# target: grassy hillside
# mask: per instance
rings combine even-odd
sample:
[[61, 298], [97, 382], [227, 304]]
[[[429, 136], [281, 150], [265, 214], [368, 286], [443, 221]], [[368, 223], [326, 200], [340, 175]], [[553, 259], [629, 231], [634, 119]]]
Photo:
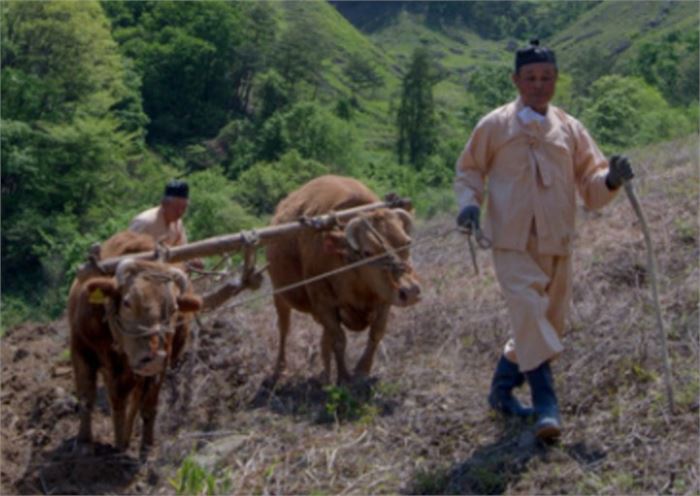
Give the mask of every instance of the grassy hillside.
[[[304, 18], [311, 23], [318, 36], [319, 42], [324, 44], [329, 54], [324, 66], [320, 98], [330, 103], [343, 99], [354, 97], [360, 106], [354, 120], [360, 135], [365, 136], [366, 149], [391, 151], [395, 140], [394, 121], [395, 117], [392, 112], [392, 100], [400, 83], [400, 70], [392, 56], [359, 31], [326, 1], [313, 1], [311, 2], [283, 2], [282, 7], [285, 19], [290, 20]], [[352, 56], [361, 57], [378, 72], [384, 82], [384, 86], [368, 91], [355, 91], [344, 70]]]
[[636, 54], [636, 50], [641, 43], [658, 40], [672, 31], [688, 31], [697, 30], [700, 17], [700, 5], [696, 2], [623, 1], [619, 2], [604, 2], [581, 16], [579, 20], [556, 35], [551, 42], [551, 46], [559, 52], [562, 69], [567, 70], [575, 66], [577, 60], [591, 50], [596, 50], [607, 59], [612, 59], [611, 68], [618, 67]]
[[[434, 87], [434, 95], [438, 110], [441, 114], [443, 126], [448, 133], [459, 126], [461, 110], [466, 102], [466, 78], [470, 72], [486, 65], [501, 65], [511, 63], [512, 54], [506, 49], [506, 42], [495, 42], [483, 39], [469, 30], [453, 28], [446, 32], [441, 30], [432, 29], [426, 24], [424, 16], [401, 11], [390, 24], [370, 35], [371, 39], [395, 60], [397, 71], [408, 66], [413, 50], [421, 46], [428, 50], [443, 76], [442, 80]], [[456, 130], [456, 134], [465, 135], [465, 129]], [[394, 91], [397, 99], [401, 88], [397, 87]]]
[[[527, 39], [516, 40], [511, 37], [498, 41], [486, 40], [462, 25], [453, 23], [448, 19], [438, 22], [434, 18], [427, 20], [425, 15], [407, 11], [398, 4], [381, 3], [376, 8], [362, 2], [340, 10], [348, 11], [348, 18], [356, 21], [358, 26], [392, 63], [395, 74], [400, 75], [407, 65], [414, 49], [420, 46], [427, 48], [444, 74], [444, 79], [434, 87], [435, 99], [439, 109], [442, 135], [466, 138], [467, 132], [461, 112], [467, 100], [467, 80], [470, 73], [488, 65], [511, 66], [515, 48], [524, 45]], [[700, 19], [698, 4], [694, 2], [618, 1], [600, 3], [581, 15], [553, 37], [543, 42], [557, 51], [562, 72], [570, 72], [580, 61], [594, 53], [601, 57], [601, 74], [623, 69], [624, 64], [633, 59], [639, 46], [643, 43], [660, 39], [670, 32], [696, 30]], [[390, 79], [381, 97], [389, 97], [397, 101], [400, 89], [396, 79]], [[380, 125], [378, 121], [371, 121], [368, 126]], [[373, 9], [382, 14], [372, 15]]]

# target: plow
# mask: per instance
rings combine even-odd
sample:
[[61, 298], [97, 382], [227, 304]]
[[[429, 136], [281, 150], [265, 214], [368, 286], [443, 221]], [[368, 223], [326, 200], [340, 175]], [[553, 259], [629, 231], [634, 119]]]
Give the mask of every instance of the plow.
[[226, 255], [243, 252], [243, 264], [238, 276], [227, 280], [218, 286], [202, 295], [204, 304], [202, 310], [210, 312], [245, 290], [256, 290], [260, 288], [266, 267], [257, 268], [257, 249], [287, 237], [297, 235], [305, 231], [327, 231], [360, 214], [383, 208], [401, 208], [409, 210], [412, 208], [410, 199], [398, 197], [395, 193], [390, 193], [381, 201], [311, 217], [302, 217], [295, 221], [261, 228], [242, 231], [236, 233], [212, 237], [175, 247], [169, 247], [159, 244], [155, 250], [109, 258], [101, 259], [99, 244], [93, 245], [88, 252], [87, 261], [79, 267], [76, 274], [79, 279], [87, 278], [96, 275], [112, 275], [120, 262], [126, 258], [156, 261], [167, 263], [180, 263], [203, 257]]

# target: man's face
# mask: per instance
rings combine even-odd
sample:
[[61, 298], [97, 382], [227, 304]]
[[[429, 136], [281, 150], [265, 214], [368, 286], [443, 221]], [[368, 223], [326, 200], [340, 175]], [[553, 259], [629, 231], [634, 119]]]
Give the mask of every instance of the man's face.
[[185, 214], [188, 204], [188, 199], [179, 197], [164, 197], [162, 203], [163, 214], [165, 219], [168, 223], [177, 221], [179, 219]]
[[543, 114], [546, 113], [547, 107], [554, 95], [558, 73], [554, 64], [546, 62], [539, 63], [528, 64], [520, 68], [518, 72], [512, 75], [512, 79], [517, 88], [523, 103], [534, 110]]

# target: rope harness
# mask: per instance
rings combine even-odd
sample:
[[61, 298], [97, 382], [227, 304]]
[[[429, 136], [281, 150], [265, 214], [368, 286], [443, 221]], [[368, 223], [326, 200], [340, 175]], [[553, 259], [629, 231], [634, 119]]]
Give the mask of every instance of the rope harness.
[[249, 297], [229, 304], [224, 307], [225, 310], [231, 309], [243, 306], [268, 296], [272, 296], [304, 286], [347, 271], [355, 269], [364, 265], [368, 265], [372, 264], [389, 270], [394, 267], [398, 270], [404, 271], [407, 270], [407, 264], [401, 261], [397, 262], [390, 260], [388, 266], [386, 261], [388, 255], [394, 254], [430, 242], [444, 238], [454, 232], [460, 231], [460, 228], [452, 228], [443, 233], [431, 238], [426, 238], [418, 242], [411, 242], [399, 248], [391, 248], [391, 253], [381, 253], [373, 256], [367, 257], [362, 256], [358, 251], [354, 251], [350, 258], [351, 262], [347, 264], [327, 272], [275, 289], [262, 292]]
[[[362, 219], [363, 223], [377, 238], [385, 251], [384, 253], [374, 256], [366, 257], [358, 250], [354, 250], [350, 258], [353, 261], [361, 261], [377, 257], [377, 259], [367, 262], [367, 265], [374, 266], [387, 271], [391, 273], [392, 277], [396, 280], [409, 270], [409, 266], [397, 255], [397, 251], [407, 249], [403, 248], [396, 249], [388, 243], [385, 237], [371, 224], [367, 218], [363, 216]], [[411, 247], [410, 241], [406, 246]]]
[[[105, 318], [114, 337], [118, 333], [125, 336], [136, 338], [143, 338], [158, 335], [162, 343], [167, 334], [174, 334], [175, 330], [170, 327], [169, 323], [162, 322], [156, 326], [136, 325], [132, 325], [127, 329], [119, 316], [119, 309], [117, 303], [110, 299]], [[146, 271], [138, 274], [138, 276], [152, 282], [165, 285], [171, 282], [176, 282], [174, 276], [154, 271]]]

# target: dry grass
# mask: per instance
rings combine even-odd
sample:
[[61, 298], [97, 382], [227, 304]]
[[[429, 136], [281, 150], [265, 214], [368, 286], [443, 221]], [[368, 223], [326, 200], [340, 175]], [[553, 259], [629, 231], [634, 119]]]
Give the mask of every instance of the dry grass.
[[[228, 312], [204, 316], [194, 347], [162, 395], [158, 452], [128, 485], [108, 492], [171, 494], [173, 487], [168, 481], [188, 454], [221, 481], [228, 479], [235, 494], [531, 494], [699, 494], [700, 486], [698, 409], [700, 392], [698, 316], [698, 186], [697, 139], [656, 146], [633, 155], [637, 189], [653, 232], [660, 273], [660, 295], [668, 334], [677, 410], [669, 413], [664, 395], [662, 363], [649, 288], [642, 234], [623, 193], [601, 213], [581, 212], [574, 265], [576, 277], [565, 352], [554, 366], [565, 431], [559, 444], [541, 447], [533, 438], [530, 425], [504, 421], [489, 412], [485, 400], [492, 372], [508, 332], [508, 317], [493, 272], [490, 255], [480, 252], [481, 276], [473, 275], [465, 240], [456, 233], [440, 237], [454, 226], [451, 215], [433, 219], [418, 227], [413, 258], [426, 288], [423, 301], [415, 307], [393, 311], [390, 327], [376, 358], [372, 381], [349, 390], [321, 387], [314, 379], [320, 371], [318, 326], [308, 317], [295, 315], [288, 353], [290, 375], [272, 389], [266, 381], [274, 363], [277, 339], [274, 312], [268, 298]], [[355, 363], [364, 345], [365, 334], [349, 336], [349, 364]], [[67, 489], [57, 481], [51, 490]]]

